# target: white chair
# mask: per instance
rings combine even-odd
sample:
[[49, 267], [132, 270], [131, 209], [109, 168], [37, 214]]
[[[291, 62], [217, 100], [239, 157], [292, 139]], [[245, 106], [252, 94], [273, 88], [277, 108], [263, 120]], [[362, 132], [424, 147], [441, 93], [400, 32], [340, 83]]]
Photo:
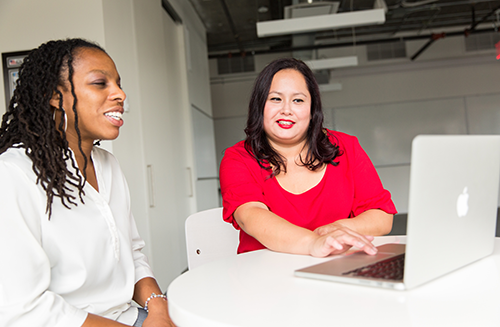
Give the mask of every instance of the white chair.
[[199, 266], [214, 260], [237, 254], [237, 249], [239, 242], [239, 231], [235, 229], [232, 225], [224, 221], [222, 217], [222, 208], [216, 208], [199, 212], [191, 215], [186, 219], [185, 226], [188, 264], [189, 271]]

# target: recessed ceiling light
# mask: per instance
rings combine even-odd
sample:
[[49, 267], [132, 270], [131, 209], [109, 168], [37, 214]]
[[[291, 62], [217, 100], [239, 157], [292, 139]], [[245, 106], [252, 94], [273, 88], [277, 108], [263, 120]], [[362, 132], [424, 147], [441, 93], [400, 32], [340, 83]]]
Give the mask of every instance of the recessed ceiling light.
[[261, 13], [267, 13], [269, 9], [269, 8], [265, 6], [261, 6], [258, 8], [258, 12]]

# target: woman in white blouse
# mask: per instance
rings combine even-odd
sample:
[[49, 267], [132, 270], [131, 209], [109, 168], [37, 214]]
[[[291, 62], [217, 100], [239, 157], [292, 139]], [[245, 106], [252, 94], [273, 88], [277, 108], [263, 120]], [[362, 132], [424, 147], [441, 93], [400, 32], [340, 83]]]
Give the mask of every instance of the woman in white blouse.
[[[138, 234], [131, 212], [129, 193], [125, 179], [115, 158], [106, 151], [94, 146], [96, 141], [116, 139], [122, 124], [123, 104], [126, 96], [120, 85], [120, 78], [112, 59], [97, 45], [81, 39], [69, 39], [48, 42], [29, 53], [20, 69], [19, 80], [0, 128], [0, 256], [2, 263], [0, 270], [0, 326], [62, 326], [173, 326], [168, 314], [167, 301], [157, 285], [145, 256], [141, 253], [144, 243]], [[132, 299], [145, 308], [138, 309], [130, 304]]]

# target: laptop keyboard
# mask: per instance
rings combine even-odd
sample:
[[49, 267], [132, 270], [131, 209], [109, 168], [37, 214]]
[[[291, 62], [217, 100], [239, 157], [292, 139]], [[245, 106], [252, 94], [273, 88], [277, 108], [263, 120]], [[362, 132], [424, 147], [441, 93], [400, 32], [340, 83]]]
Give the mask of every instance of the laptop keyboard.
[[377, 278], [395, 280], [402, 280], [404, 273], [404, 263], [405, 253], [397, 256], [359, 268], [350, 271], [342, 274], [344, 275]]

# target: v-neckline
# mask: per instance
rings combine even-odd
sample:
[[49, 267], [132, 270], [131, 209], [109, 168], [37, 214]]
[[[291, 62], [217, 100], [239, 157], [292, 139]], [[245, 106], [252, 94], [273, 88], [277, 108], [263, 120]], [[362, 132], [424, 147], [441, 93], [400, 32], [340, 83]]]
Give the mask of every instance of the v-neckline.
[[326, 165], [326, 166], [323, 170], [321, 179], [316, 184], [312, 186], [308, 189], [300, 193], [295, 193], [288, 190], [281, 185], [279, 181], [275, 176], [274, 179], [279, 187], [286, 192], [292, 195], [294, 195], [299, 196], [307, 193], [318, 187], [318, 186], [322, 184], [326, 176], [327, 172], [328, 168], [329, 170], [329, 165]]

